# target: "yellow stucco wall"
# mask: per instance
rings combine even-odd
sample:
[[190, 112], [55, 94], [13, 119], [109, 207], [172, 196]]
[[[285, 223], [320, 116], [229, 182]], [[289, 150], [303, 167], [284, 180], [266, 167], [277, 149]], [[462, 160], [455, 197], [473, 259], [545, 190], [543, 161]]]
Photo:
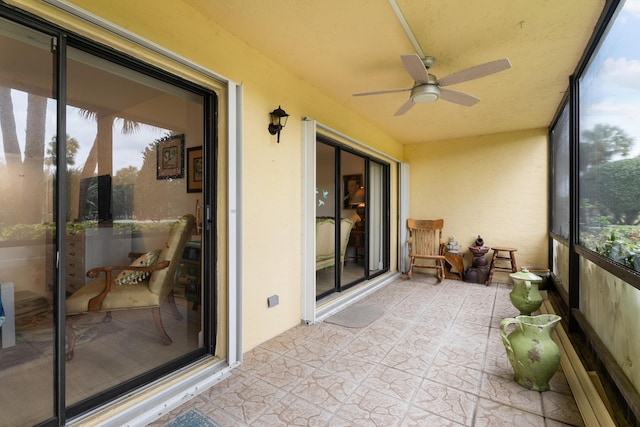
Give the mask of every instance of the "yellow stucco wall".
[[[410, 217], [428, 219], [444, 218], [445, 223], [443, 234], [447, 239], [453, 234], [464, 249], [474, 244], [478, 235], [482, 236], [486, 246], [507, 246], [517, 248], [516, 259], [519, 266], [527, 265], [548, 268], [548, 243], [547, 236], [548, 188], [547, 183], [548, 145], [547, 130], [541, 129], [405, 146], [404, 159], [410, 166]], [[465, 256], [465, 266], [471, 266], [471, 256], [468, 250]], [[497, 273], [493, 279], [509, 280], [505, 273]]]

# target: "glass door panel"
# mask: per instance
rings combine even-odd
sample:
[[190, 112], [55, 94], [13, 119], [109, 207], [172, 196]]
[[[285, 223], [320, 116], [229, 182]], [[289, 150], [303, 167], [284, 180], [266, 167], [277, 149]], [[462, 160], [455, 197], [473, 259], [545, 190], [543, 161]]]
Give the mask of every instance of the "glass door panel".
[[12, 23], [0, 19], [0, 55], [4, 60], [0, 62], [0, 333], [0, 425], [34, 425], [54, 416], [54, 283], [54, 237], [56, 233], [53, 212], [55, 165], [50, 154], [55, 153], [56, 100], [52, 99], [54, 76], [50, 37]]
[[384, 246], [385, 241], [384, 236], [386, 235], [385, 230], [386, 225], [385, 220], [385, 194], [384, 190], [385, 186], [385, 168], [381, 165], [374, 162], [370, 162], [369, 169], [369, 184], [371, 191], [369, 191], [367, 233], [369, 237], [369, 258], [368, 267], [369, 275], [372, 275], [384, 269], [386, 265], [384, 257], [385, 253]]
[[316, 147], [316, 300], [345, 289], [365, 279], [367, 232], [367, 219], [366, 158], [331, 145], [318, 141]]
[[[72, 405], [124, 383], [198, 350], [202, 350], [201, 259], [200, 229], [195, 225], [183, 235], [172, 228], [179, 218], [190, 214], [189, 221], [195, 222], [202, 200], [202, 155], [204, 120], [204, 97], [69, 47], [67, 121], [67, 166], [69, 170], [66, 251], [64, 263], [68, 331], [67, 342], [75, 341], [72, 354], [68, 345], [66, 370], [67, 404]], [[112, 290], [101, 303], [96, 296], [104, 287], [105, 273], [101, 271], [95, 279], [85, 276], [88, 270], [105, 266], [147, 265], [169, 261], [169, 265], [154, 272], [138, 272], [116, 267], [112, 274]], [[94, 305], [88, 313], [77, 314], [88, 309], [88, 298]]]

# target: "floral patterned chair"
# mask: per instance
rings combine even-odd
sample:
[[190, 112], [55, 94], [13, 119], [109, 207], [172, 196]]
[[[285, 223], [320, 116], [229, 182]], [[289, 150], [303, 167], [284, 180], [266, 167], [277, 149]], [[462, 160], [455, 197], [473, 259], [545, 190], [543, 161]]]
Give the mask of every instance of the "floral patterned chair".
[[[162, 249], [145, 254], [128, 266], [109, 266], [94, 268], [87, 272], [87, 276], [97, 279], [87, 284], [72, 294], [66, 301], [66, 321], [67, 344], [66, 360], [72, 360], [76, 340], [73, 326], [79, 315], [89, 312], [107, 312], [107, 319], [111, 318], [109, 313], [114, 310], [141, 309], [151, 309], [156, 328], [163, 343], [167, 345], [172, 343], [163, 326], [159, 307], [166, 301], [170, 303], [177, 318], [181, 318], [174, 301], [173, 295], [174, 277], [187, 241], [190, 239], [195, 222], [193, 215], [187, 214], [172, 225], [166, 243]], [[121, 271], [116, 277], [112, 276], [114, 271]], [[102, 277], [97, 277], [104, 272]]]
[[[325, 218], [316, 220], [316, 271], [322, 269], [330, 267], [335, 264], [335, 220], [332, 218]], [[346, 218], [342, 218], [341, 223], [340, 248], [340, 258], [341, 266], [343, 266], [351, 229], [353, 225], [353, 220]]]

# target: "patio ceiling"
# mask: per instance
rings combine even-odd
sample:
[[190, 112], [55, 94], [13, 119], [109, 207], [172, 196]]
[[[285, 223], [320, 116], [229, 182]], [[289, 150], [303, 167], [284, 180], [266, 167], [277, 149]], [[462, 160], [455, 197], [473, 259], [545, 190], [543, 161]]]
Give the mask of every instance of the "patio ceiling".
[[417, 104], [406, 114], [395, 118], [394, 113], [410, 97], [408, 92], [354, 98], [352, 93], [410, 87], [414, 83], [401, 63], [400, 54], [419, 53], [405, 31], [393, 7], [395, 0], [266, 0], [258, 1], [236, 0], [183, 0], [240, 39], [382, 129], [403, 144], [417, 143], [528, 129], [548, 127], [568, 87], [569, 80], [592, 34], [605, 0], [465, 0], [449, 1], [397, 0], [397, 5], [423, 53], [437, 59], [430, 72], [440, 78], [459, 70], [501, 58], [508, 58], [513, 66], [508, 70], [449, 88], [476, 96], [481, 101], [473, 107], [465, 107], [442, 100], [429, 104]]

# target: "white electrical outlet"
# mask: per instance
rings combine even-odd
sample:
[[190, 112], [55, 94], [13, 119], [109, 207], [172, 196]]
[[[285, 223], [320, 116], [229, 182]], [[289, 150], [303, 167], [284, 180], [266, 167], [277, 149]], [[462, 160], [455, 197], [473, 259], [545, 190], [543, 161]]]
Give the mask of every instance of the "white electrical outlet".
[[268, 297], [267, 302], [269, 308], [273, 307], [279, 304], [279, 297], [278, 295], [275, 295]]

